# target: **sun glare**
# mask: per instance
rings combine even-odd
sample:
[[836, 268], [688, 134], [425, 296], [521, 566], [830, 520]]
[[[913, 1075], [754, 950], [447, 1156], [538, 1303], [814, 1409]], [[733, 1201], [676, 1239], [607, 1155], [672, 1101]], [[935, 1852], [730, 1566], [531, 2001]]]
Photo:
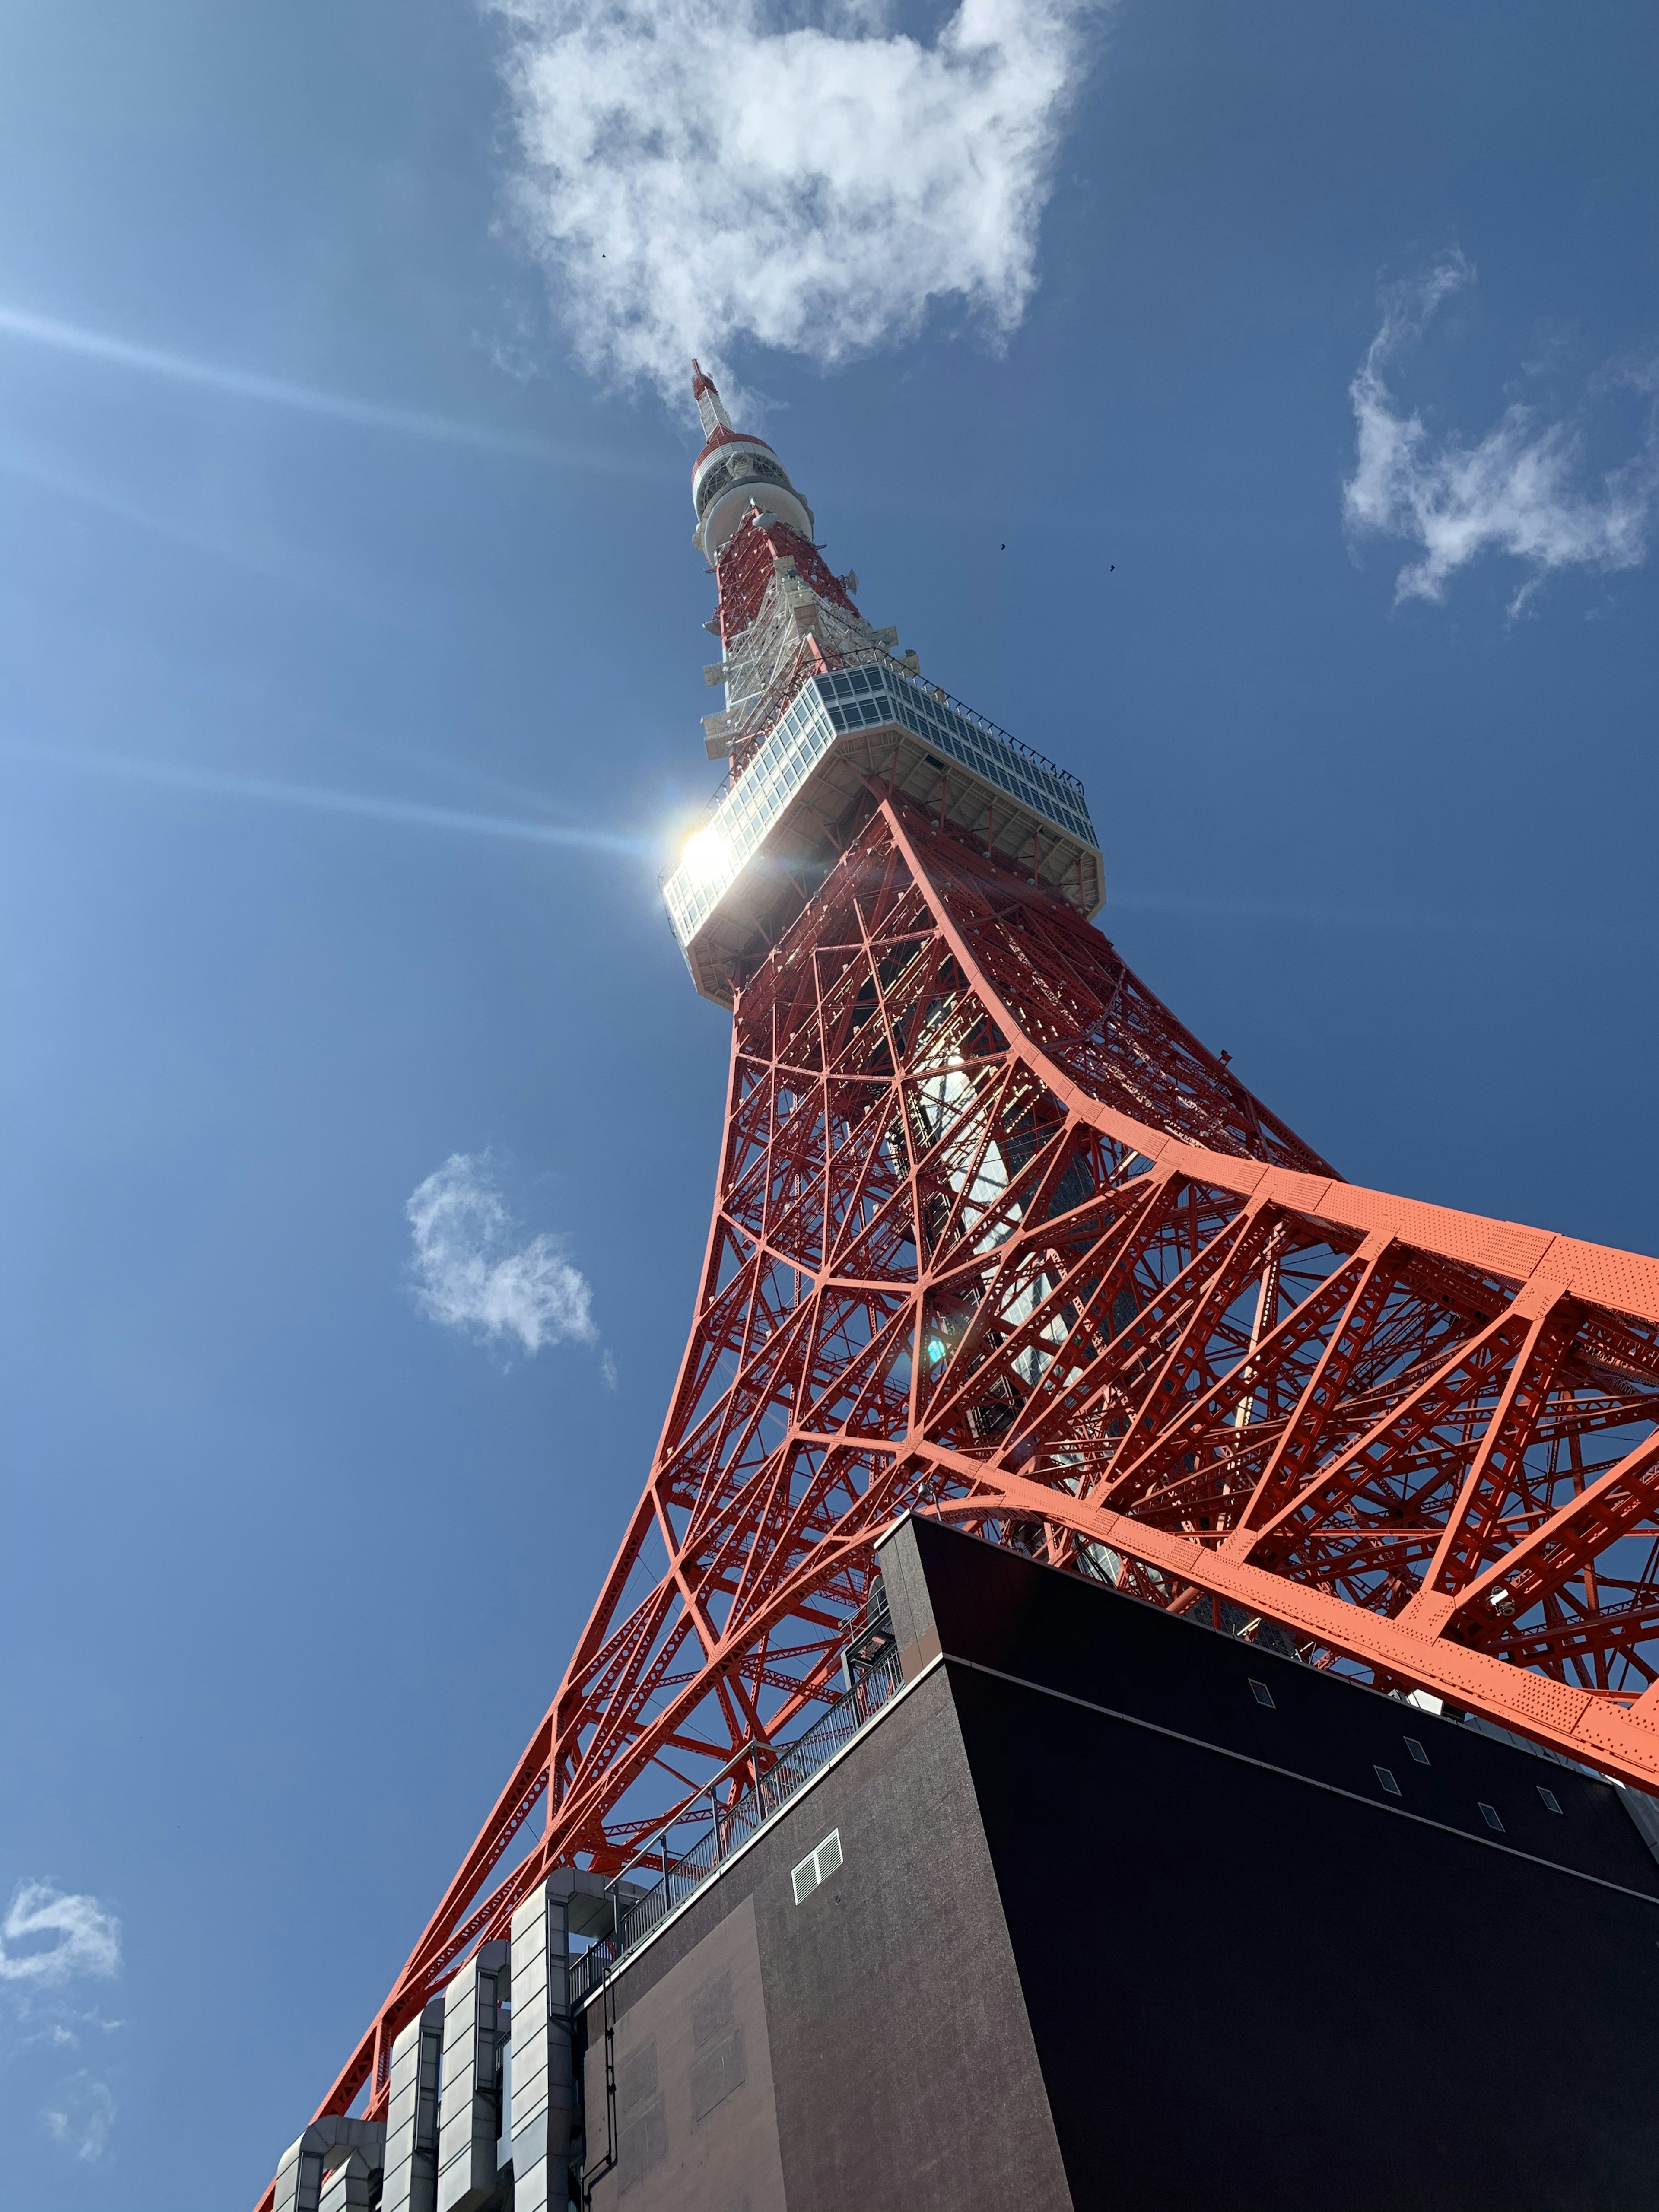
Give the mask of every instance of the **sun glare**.
[[726, 838], [712, 825], [708, 825], [693, 833], [687, 840], [682, 850], [682, 864], [697, 879], [707, 883], [719, 874], [729, 858], [729, 848]]

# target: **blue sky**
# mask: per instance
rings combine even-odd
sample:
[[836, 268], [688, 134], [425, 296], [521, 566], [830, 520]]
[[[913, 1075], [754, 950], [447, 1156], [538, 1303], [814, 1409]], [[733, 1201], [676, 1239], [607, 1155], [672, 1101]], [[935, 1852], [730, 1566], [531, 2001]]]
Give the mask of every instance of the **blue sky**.
[[671, 0], [599, 35], [586, 0], [507, 17], [417, 0], [242, 8], [35, 4], [8, 9], [0, 82], [0, 621], [3, 621], [5, 1574], [0, 2205], [135, 2212], [250, 2203], [373, 2011], [546, 1703], [642, 1480], [684, 1337], [715, 1164], [728, 1024], [692, 994], [656, 897], [657, 871], [714, 778], [700, 745], [710, 588], [691, 550], [683, 353], [706, 348], [812, 500], [831, 558], [942, 683], [1084, 777], [1108, 857], [1107, 930], [1157, 991], [1350, 1178], [1654, 1252], [1654, 500], [1659, 174], [1651, 10], [1577, 8], [973, 0], [963, 16], [856, 5], [788, 19]]

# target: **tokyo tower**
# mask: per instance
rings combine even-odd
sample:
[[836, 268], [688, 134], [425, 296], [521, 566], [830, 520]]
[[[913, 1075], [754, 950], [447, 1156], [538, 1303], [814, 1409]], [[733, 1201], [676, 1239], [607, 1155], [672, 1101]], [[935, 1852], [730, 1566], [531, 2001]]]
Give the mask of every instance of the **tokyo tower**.
[[[701, 1289], [654, 1459], [611, 1571], [545, 1715], [392, 1986], [317, 2107], [314, 2179], [296, 2146], [263, 2207], [380, 2202], [329, 2182], [379, 2127], [386, 2204], [494, 2204], [486, 2183], [435, 2151], [427, 2200], [392, 2148], [419, 2100], [449, 2100], [418, 2026], [459, 1975], [477, 1989], [513, 1944], [516, 2008], [528, 1900], [556, 1892], [592, 1942], [586, 1991], [625, 1949], [624, 1911], [668, 1911], [798, 1785], [825, 1728], [861, 1726], [899, 1673], [876, 1553], [907, 1515], [957, 1531], [1325, 1677], [1480, 1721], [1638, 1793], [1659, 1792], [1659, 1261], [1349, 1184], [1180, 1024], [1093, 925], [1107, 891], [1099, 842], [1078, 779], [966, 707], [860, 611], [858, 577], [825, 564], [808, 502], [768, 443], [736, 428], [701, 368], [692, 384], [706, 441], [691, 472], [696, 544], [718, 588], [705, 748], [726, 775], [664, 890], [694, 986], [732, 1022], [726, 1115]], [[535, 2171], [520, 2148], [517, 2206], [563, 2204], [573, 2165], [554, 2096]], [[514, 2030], [511, 2114], [527, 2111]]]

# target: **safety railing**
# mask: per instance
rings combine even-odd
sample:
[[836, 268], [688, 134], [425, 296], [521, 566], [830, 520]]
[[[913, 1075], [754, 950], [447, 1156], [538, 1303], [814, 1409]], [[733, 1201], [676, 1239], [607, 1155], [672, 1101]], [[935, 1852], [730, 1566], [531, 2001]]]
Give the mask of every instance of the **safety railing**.
[[[823, 674], [866, 668], [878, 672], [899, 697], [917, 694], [955, 716], [1069, 790], [1079, 809], [1086, 812], [1085, 790], [1079, 777], [930, 680], [907, 669], [884, 648], [853, 649], [832, 656], [823, 662]], [[748, 718], [736, 738], [750, 760], [782, 719], [789, 704], [812, 678], [793, 664], [787, 678], [765, 696], [764, 710]], [[710, 820], [745, 771], [728, 769], [698, 817], [700, 824]], [[897, 692], [900, 684], [908, 688], [905, 693]]]
[[1013, 801], [1016, 808], [1091, 850], [1098, 848], [1082, 786], [1073, 776], [933, 685], [885, 659], [808, 676], [799, 684], [781, 718], [748, 756], [742, 769], [717, 789], [663, 891], [678, 939], [684, 948], [691, 944], [842, 735], [856, 731], [901, 726], [921, 742], [931, 766], [943, 769], [948, 761], [965, 769], [976, 784]]
[[[684, 1808], [652, 1838], [611, 1887], [657, 1874], [653, 1886], [625, 1906], [618, 1900], [614, 1933], [599, 1938], [573, 1962], [569, 1977], [570, 2002], [579, 2005], [594, 1992], [611, 1969], [661, 1923], [830, 1762], [892, 1697], [902, 1681], [896, 1648], [889, 1646], [871, 1665], [856, 1670], [850, 1687], [802, 1737], [769, 1753], [747, 1751], [737, 1763], [750, 1763], [753, 1778], [750, 1788], [725, 1802], [717, 1795], [731, 1768], [704, 1791], [704, 1802]], [[668, 1843], [673, 1830], [696, 1824], [703, 1831], [696, 1842], [676, 1857]]]

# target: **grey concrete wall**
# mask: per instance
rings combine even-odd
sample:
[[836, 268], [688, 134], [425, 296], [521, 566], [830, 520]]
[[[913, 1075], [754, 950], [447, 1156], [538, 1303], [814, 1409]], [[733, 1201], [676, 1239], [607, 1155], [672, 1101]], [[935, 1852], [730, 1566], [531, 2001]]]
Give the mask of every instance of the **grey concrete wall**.
[[[771, 2168], [757, 2147], [775, 2131], [784, 2202], [794, 2212], [1064, 2212], [1071, 2203], [957, 1722], [941, 1670], [919, 1684], [615, 1980], [617, 2100], [611, 2143], [618, 2160], [594, 2187], [594, 2212], [647, 2212], [672, 2175], [705, 2192], [714, 2212], [770, 2212]], [[608, 2149], [601, 2005], [586, 2013], [589, 2175]], [[791, 1872], [833, 1830], [840, 1836], [842, 1865], [797, 1905]]]
[[616, 2161], [593, 2191], [595, 2208], [620, 2203], [629, 2212], [787, 2212], [769, 2039], [752, 1899], [745, 1898], [617, 2020], [614, 2060], [617, 2083], [613, 2135], [606, 2142], [603, 2087], [590, 2121], [599, 2166], [611, 2151]]

